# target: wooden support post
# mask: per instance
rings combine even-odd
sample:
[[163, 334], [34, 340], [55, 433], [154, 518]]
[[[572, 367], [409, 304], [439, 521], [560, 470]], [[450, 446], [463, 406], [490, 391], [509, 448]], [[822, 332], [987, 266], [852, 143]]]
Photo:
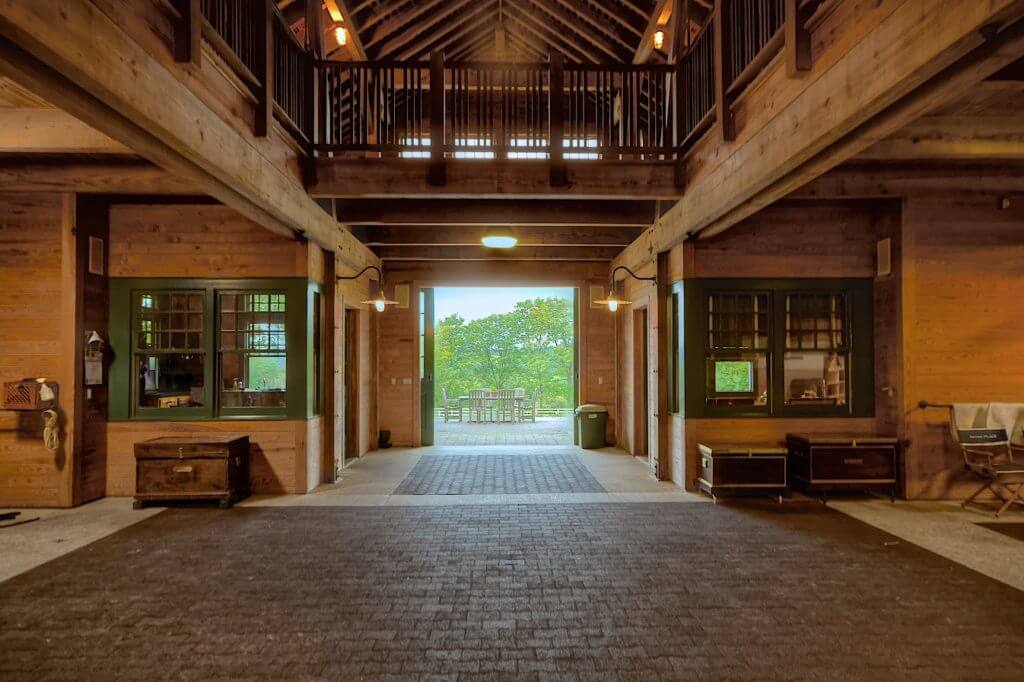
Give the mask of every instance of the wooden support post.
[[197, 67], [201, 64], [201, 40], [202, 18], [200, 8], [200, 0], [175, 0], [175, 6], [179, 14], [179, 20], [175, 29], [174, 40], [174, 56], [176, 62], [187, 62]]
[[303, 180], [306, 187], [315, 185], [318, 180], [316, 157], [316, 144], [320, 141], [319, 110], [320, 93], [319, 88], [319, 70], [316, 62], [324, 57], [321, 1], [307, 0], [305, 9], [306, 31], [305, 91], [306, 105], [304, 112], [305, 121], [303, 123], [304, 131], [308, 137], [305, 151], [306, 155], [303, 166]]
[[430, 59], [429, 101], [431, 162], [428, 168], [428, 184], [435, 186], [443, 186], [446, 182], [446, 173], [444, 153], [445, 107], [445, 84], [444, 57], [442, 52], [432, 52]]
[[730, 84], [732, 69], [731, 45], [732, 41], [730, 16], [731, 0], [716, 0], [715, 5], [714, 28], [714, 69], [716, 114], [722, 133], [722, 140], [729, 141], [736, 140], [735, 121], [727, 91]]
[[811, 54], [810, 33], [804, 25], [806, 17], [800, 6], [800, 0], [785, 0], [785, 21], [784, 25], [785, 39], [785, 59], [788, 76], [795, 77], [811, 69]]
[[550, 184], [555, 187], [564, 187], [567, 183], [567, 170], [564, 163], [563, 152], [563, 140], [565, 136], [564, 57], [559, 52], [551, 55], [550, 62], [549, 85], [549, 147], [550, 169]]
[[256, 92], [257, 102], [255, 109], [254, 132], [257, 137], [267, 137], [271, 128], [273, 117], [274, 88], [273, 79], [274, 74], [273, 35], [274, 10], [270, 0], [258, 0], [252, 4], [253, 12], [254, 39], [256, 56], [255, 75], [260, 85]]
[[669, 251], [662, 251], [656, 255], [657, 279], [655, 284], [656, 328], [656, 414], [657, 433], [656, 437], [657, 451], [655, 475], [660, 480], [671, 480], [671, 456], [669, 444], [669, 435], [671, 426], [670, 409], [668, 392], [669, 386], [668, 377], [669, 359], [669, 345], [668, 341], [669, 323], [673, 321], [669, 312], [669, 296], [670, 288], [668, 267]]

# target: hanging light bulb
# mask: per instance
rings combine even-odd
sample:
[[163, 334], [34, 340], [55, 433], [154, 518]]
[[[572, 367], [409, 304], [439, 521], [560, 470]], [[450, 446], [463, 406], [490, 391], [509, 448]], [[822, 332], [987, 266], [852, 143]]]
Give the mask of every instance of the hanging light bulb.
[[339, 46], [345, 46], [347, 43], [347, 31], [345, 27], [341, 26], [337, 26], [334, 31], [336, 40]]
[[376, 266], [371, 266], [366, 267], [357, 274], [352, 276], [337, 276], [338, 281], [347, 281], [357, 279], [370, 270], [376, 271], [378, 275], [378, 279], [375, 285], [374, 296], [360, 302], [365, 305], [372, 305], [377, 312], [384, 312], [387, 305], [397, 305], [399, 302], [388, 298], [384, 295], [383, 276], [382, 271]]
[[615, 293], [614, 288], [610, 288], [607, 297], [603, 299], [592, 302], [597, 305], [606, 305], [610, 312], [616, 312], [620, 305], [628, 305], [631, 301], [619, 299]]
[[658, 50], [662, 50], [664, 45], [665, 37], [665, 33], [661, 30], [657, 30], [653, 35], [653, 44], [654, 48]]
[[377, 312], [384, 312], [385, 308], [386, 308], [387, 302], [380, 299], [374, 300], [374, 306]]

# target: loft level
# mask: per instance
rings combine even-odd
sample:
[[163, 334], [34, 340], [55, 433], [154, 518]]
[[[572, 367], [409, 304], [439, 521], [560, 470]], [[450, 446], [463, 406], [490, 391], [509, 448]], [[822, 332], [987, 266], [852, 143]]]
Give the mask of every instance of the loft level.
[[[582, 161], [665, 163], [680, 162], [691, 145], [718, 120], [725, 140], [735, 137], [731, 103], [781, 49], [787, 49], [787, 61], [796, 71], [810, 68], [807, 24], [819, 3], [804, 0], [790, 16], [783, 0], [735, 4], [710, 15], [702, 28], [679, 49], [672, 64], [566, 63], [559, 54], [538, 63], [452, 60], [435, 51], [428, 60], [336, 61], [324, 60], [319, 46], [300, 42], [273, 3], [229, 3], [207, 0], [186, 4], [180, 19], [182, 32], [206, 37], [257, 99], [255, 132], [265, 135], [271, 117], [276, 117], [295, 139], [306, 159], [307, 181], [316, 182], [317, 159], [430, 159], [430, 186], [446, 183], [445, 165], [449, 160], [546, 161], [551, 169], [550, 185], [568, 185], [567, 163]], [[180, 37], [181, 59], [189, 58], [191, 41]], [[681, 163], [673, 184], [682, 185]]]

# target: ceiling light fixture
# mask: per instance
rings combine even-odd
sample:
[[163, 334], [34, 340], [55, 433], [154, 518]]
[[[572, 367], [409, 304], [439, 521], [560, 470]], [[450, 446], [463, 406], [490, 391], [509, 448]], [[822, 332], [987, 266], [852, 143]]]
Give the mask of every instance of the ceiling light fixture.
[[371, 305], [379, 312], [384, 312], [387, 305], [397, 305], [397, 301], [389, 299], [384, 296], [384, 276], [380, 268], [371, 265], [366, 267], [356, 275], [352, 276], [337, 276], [338, 280], [356, 280], [368, 271], [373, 270], [378, 273], [378, 279], [375, 285], [375, 290], [374, 295], [365, 300], [361, 301], [362, 304]]
[[658, 50], [662, 50], [664, 45], [665, 37], [665, 32], [661, 30], [657, 30], [653, 35], [653, 44], [654, 48]]
[[616, 312], [620, 306], [630, 304], [631, 301], [619, 298], [615, 291], [615, 274], [620, 270], [624, 270], [635, 279], [641, 281], [649, 281], [657, 283], [656, 277], [642, 277], [638, 276], [626, 266], [618, 266], [611, 272], [608, 294], [604, 299], [592, 301], [597, 305], [606, 305], [610, 312]]
[[510, 249], [516, 246], [518, 241], [516, 237], [505, 235], [488, 235], [483, 237], [481, 241], [484, 246], [488, 248], [503, 249]]

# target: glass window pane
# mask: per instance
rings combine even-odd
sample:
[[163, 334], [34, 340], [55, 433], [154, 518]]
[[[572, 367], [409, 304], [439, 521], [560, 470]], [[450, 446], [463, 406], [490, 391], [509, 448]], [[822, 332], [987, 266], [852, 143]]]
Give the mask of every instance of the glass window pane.
[[200, 354], [167, 353], [167, 354], [136, 354], [137, 382], [137, 403], [139, 407], [164, 409], [180, 407], [200, 408], [204, 406], [204, 355]]
[[707, 378], [706, 393], [708, 405], [743, 405], [755, 407], [766, 407], [768, 403], [769, 380], [768, 376], [768, 356], [763, 353], [716, 353], [709, 356], [707, 362]]
[[220, 330], [218, 330], [221, 408], [280, 408], [286, 406], [287, 376], [286, 294], [275, 292], [234, 292], [220, 292], [218, 297]]
[[784, 358], [785, 405], [828, 405], [841, 406], [847, 404], [847, 393], [846, 374], [847, 358], [845, 354], [823, 351], [786, 352]]

